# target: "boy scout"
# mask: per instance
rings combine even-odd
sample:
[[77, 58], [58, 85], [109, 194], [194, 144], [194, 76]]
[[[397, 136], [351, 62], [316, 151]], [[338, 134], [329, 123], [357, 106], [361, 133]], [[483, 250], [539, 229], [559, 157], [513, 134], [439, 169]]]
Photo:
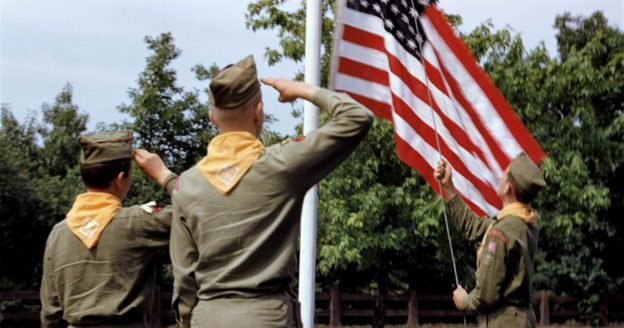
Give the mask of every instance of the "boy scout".
[[480, 327], [536, 327], [535, 315], [532, 309], [533, 291], [532, 286], [533, 264], [538, 238], [537, 213], [530, 204], [545, 184], [541, 171], [523, 152], [512, 161], [502, 177], [497, 193], [503, 204], [503, 209], [493, 218], [484, 217], [480, 218], [475, 215], [457, 194], [451, 179], [451, 167], [441, 160], [435, 172], [435, 177], [440, 180], [449, 198], [448, 207], [451, 216], [469, 240], [482, 240], [477, 255], [476, 286], [469, 294], [459, 285], [453, 294], [453, 300], [458, 309], [477, 312]]
[[265, 147], [258, 139], [263, 123], [263, 104], [253, 56], [248, 56], [237, 64], [226, 67], [210, 83], [210, 117], [221, 133], [210, 141], [206, 157], [181, 175], [178, 189], [173, 194], [174, 215], [170, 247], [174, 277], [174, 308], [179, 314], [179, 324], [186, 327], [300, 327], [299, 308], [292, 286], [297, 269], [296, 255], [300, 216], [303, 198], [306, 191], [341, 163], [365, 136], [372, 122], [372, 113], [346, 95], [298, 82], [278, 78], [264, 79], [263, 83], [274, 87], [280, 94], [279, 101], [288, 102], [301, 98], [311, 101], [329, 114], [329, 121], [321, 128], [311, 133], [302, 140]]
[[[145, 205], [141, 206], [123, 207], [121, 203], [131, 186], [132, 136], [131, 132], [115, 132], [79, 137], [81, 148], [80, 172], [87, 191], [77, 196], [75, 202], [63, 221], [55, 225], [48, 238], [45, 250], [41, 291], [41, 318], [43, 327], [149, 327], [155, 276], [153, 257], [156, 250], [168, 244], [172, 212], [170, 208], [162, 210]], [[143, 150], [136, 150], [133, 157], [145, 174], [170, 192], [178, 178], [170, 172], [158, 156]]]

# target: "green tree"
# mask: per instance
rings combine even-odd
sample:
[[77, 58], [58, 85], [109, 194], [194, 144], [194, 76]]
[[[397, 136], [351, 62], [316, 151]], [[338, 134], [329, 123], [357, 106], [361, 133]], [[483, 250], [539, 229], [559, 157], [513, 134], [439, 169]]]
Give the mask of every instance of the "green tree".
[[151, 53], [146, 59], [146, 66], [144, 71], [139, 74], [138, 86], [127, 91], [131, 101], [129, 105], [123, 104], [118, 108], [122, 113], [127, 113], [133, 118], [129, 126], [137, 135], [137, 146], [158, 153], [173, 170], [179, 172], [193, 165], [200, 157], [204, 155], [207, 142], [216, 131], [209, 121], [207, 104], [201, 102], [197, 91], [186, 92], [183, 87], [177, 85], [177, 73], [171, 66], [172, 61], [181, 56], [181, 50], [176, 47], [171, 33], [164, 33], [157, 37], [146, 37], [145, 42]]
[[41, 110], [43, 114], [43, 124], [38, 132], [42, 138], [44, 146], [42, 150], [41, 159], [43, 165], [51, 176], [65, 176], [67, 170], [74, 167], [78, 164], [80, 147], [77, 141], [78, 136], [86, 130], [86, 125], [88, 118], [88, 114], [80, 113], [78, 106], [73, 103], [73, 88], [68, 82], [57, 96], [54, 105], [44, 104]]
[[[22, 125], [13, 116], [7, 104], [2, 104], [1, 112], [0, 141], [0, 196], [0, 238], [2, 242], [0, 249], [0, 257], [2, 261], [0, 268], [0, 289], [4, 290], [25, 289], [35, 289], [40, 278], [40, 265], [43, 247], [48, 228], [41, 224], [41, 218], [47, 209], [45, 201], [39, 198], [36, 191], [37, 186], [32, 180], [38, 166], [35, 161], [40, 151], [36, 143], [36, 134], [37, 128], [36, 121], [31, 117]], [[28, 257], [15, 256], [18, 254], [29, 254]]]
[[[146, 58], [146, 67], [139, 75], [137, 87], [129, 89], [130, 105], [123, 104], [117, 109], [131, 116], [131, 121], [123, 126], [133, 130], [136, 136], [136, 146], [159, 154], [172, 171], [180, 173], [195, 164], [198, 159], [205, 155], [207, 142], [215, 133], [215, 129], [208, 119], [208, 104], [200, 102], [198, 91], [187, 91], [177, 84], [177, 73], [171, 66], [172, 61], [181, 56], [181, 50], [176, 47], [171, 33], [164, 33], [156, 37], [147, 36], [144, 40], [151, 54]], [[153, 199], [169, 202], [163, 192], [158, 191], [157, 187], [135, 169], [134, 184], [128, 199], [129, 203], [142, 203]], [[202, 77], [203, 71], [196, 75]]]
[[[29, 288], [36, 289], [40, 278], [40, 265], [46, 238], [52, 226], [63, 219], [76, 194], [83, 189], [77, 166], [80, 149], [76, 139], [84, 131], [88, 117], [78, 112], [78, 107], [72, 103], [72, 88], [68, 83], [57, 96], [54, 105], [44, 104], [41, 109], [43, 116], [43, 124], [38, 123], [33, 116], [29, 117], [24, 124], [20, 124], [13, 116], [8, 105], [3, 104], [1, 111], [0, 146], [0, 164], [4, 168], [0, 177], [0, 214], [3, 219], [0, 228], [2, 232], [2, 271], [0, 275], [0, 287], [16, 289]], [[27, 258], [16, 256], [14, 254], [30, 254]]]

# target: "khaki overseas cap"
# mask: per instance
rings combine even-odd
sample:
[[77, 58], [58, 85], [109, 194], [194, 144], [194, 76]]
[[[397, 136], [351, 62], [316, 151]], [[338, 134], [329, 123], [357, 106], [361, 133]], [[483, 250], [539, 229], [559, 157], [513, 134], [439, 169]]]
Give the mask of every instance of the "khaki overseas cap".
[[542, 173], [538, 166], [523, 152], [512, 160], [509, 166], [509, 171], [511, 174], [519, 189], [524, 193], [534, 198], [537, 194], [546, 184]]
[[229, 65], [220, 71], [212, 80], [210, 84], [210, 91], [209, 100], [211, 105], [223, 109], [233, 109], [239, 107], [259, 92], [260, 88], [260, 84], [257, 77], [257, 72], [254, 57], [249, 55], [237, 63]]
[[80, 163], [86, 165], [94, 164], [121, 159], [132, 158], [133, 154], [132, 141], [133, 139], [131, 131], [118, 131], [114, 132], [108, 132], [81, 136], [78, 138], [81, 148], [81, 152]]

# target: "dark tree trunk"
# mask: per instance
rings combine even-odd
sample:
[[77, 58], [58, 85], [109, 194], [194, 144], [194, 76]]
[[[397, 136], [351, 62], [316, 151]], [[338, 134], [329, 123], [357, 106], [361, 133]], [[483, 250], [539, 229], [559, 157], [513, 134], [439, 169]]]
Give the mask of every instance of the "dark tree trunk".
[[373, 328], [383, 328], [385, 325], [385, 318], [386, 306], [385, 301], [388, 291], [389, 283], [389, 279], [387, 271], [381, 271], [378, 277], [378, 291], [377, 298], [375, 304], [375, 311], [373, 321]]

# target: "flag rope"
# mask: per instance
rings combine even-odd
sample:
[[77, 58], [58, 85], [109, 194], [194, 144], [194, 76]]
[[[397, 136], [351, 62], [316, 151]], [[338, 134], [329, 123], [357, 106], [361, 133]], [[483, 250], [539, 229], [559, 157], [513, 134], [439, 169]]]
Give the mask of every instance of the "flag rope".
[[[424, 53], [422, 47], [422, 38], [417, 38], [417, 42], [419, 49], [421, 65], [422, 65], [425, 78], [426, 87], [427, 87], [428, 100], [433, 123], [437, 150], [440, 156], [440, 160], [442, 160], [442, 155], [438, 131], [432, 104], [431, 90], [429, 86], [429, 79], [426, 73], [426, 67], [424, 61]], [[443, 213], [447, 237], [451, 256], [452, 264], [456, 286], [456, 289], [459, 285], [459, 282], [451, 236], [449, 226], [446, 208], [446, 204], [443, 198], [444, 190], [440, 180], [436, 178], [440, 192], [439, 196], [442, 202], [443, 208]], [[415, 35], [420, 35], [419, 26], [417, 20], [417, 15], [414, 15], [413, 18], [416, 32]], [[467, 326], [466, 315], [463, 314], [464, 326]], [[413, 0], [411, 0], [413, 10], [417, 11]], [[447, 106], [445, 102], [443, 106]]]

